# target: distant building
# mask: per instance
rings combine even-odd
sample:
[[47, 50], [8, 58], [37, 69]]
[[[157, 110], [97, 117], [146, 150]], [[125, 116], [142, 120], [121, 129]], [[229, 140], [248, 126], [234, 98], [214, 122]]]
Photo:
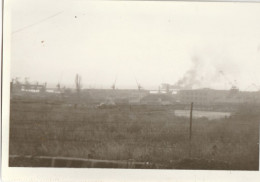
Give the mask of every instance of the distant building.
[[98, 102], [103, 102], [108, 98], [112, 98], [116, 103], [123, 104], [128, 104], [126, 103], [133, 104], [139, 104], [141, 99], [142, 98], [150, 93], [146, 90], [137, 90], [131, 89], [133, 90], [121, 89], [114, 89], [116, 90], [110, 89], [84, 89], [83, 91], [82, 89], [82, 94], [87, 94], [91, 97], [93, 101]]
[[170, 105], [175, 103], [176, 101], [176, 99], [170, 95], [164, 94], [150, 94], [146, 96], [141, 99], [141, 104], [152, 105]]
[[206, 88], [204, 89], [184, 90], [180, 90], [177, 95], [178, 101], [182, 103], [186, 103], [195, 102], [199, 104], [204, 104], [223, 103], [236, 103], [255, 102], [260, 103], [260, 92], [247, 92], [239, 91], [238, 89], [234, 88], [230, 90], [217, 90]]
[[10, 87], [12, 88], [10, 88], [12, 93], [15, 92], [45, 92], [46, 90], [46, 84], [43, 84], [41, 85], [37, 83], [38, 84], [28, 84], [30, 83], [25, 84], [17, 82], [15, 84], [13, 81], [10, 83]]

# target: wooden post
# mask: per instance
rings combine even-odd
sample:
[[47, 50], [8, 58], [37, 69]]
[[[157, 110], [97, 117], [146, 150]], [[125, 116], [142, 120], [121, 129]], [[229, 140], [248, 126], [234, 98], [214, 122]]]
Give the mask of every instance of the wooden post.
[[12, 94], [13, 91], [13, 85], [14, 83], [13, 78], [10, 84], [10, 90]]
[[192, 143], [192, 118], [193, 106], [193, 102], [191, 102], [190, 113], [190, 124], [189, 139], [189, 157], [191, 157]]

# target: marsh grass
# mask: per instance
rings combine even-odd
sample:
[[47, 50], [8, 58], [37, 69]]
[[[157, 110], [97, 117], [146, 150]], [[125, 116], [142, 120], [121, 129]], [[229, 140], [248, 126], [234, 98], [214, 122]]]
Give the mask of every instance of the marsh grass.
[[193, 126], [191, 156], [189, 156], [189, 119], [184, 117], [179, 117], [175, 116], [173, 111], [169, 110], [163, 110], [155, 111], [148, 108], [136, 110], [132, 108], [97, 109], [93, 107], [78, 108], [48, 105], [39, 103], [35, 104], [27, 103], [16, 103], [11, 105], [10, 126], [10, 154], [19, 155], [35, 155], [91, 158], [100, 159], [125, 160], [132, 159], [136, 161], [149, 161], [164, 166], [169, 166], [169, 161], [172, 161], [190, 158], [196, 158], [206, 160], [224, 161], [230, 165], [232, 169], [258, 170], [259, 152], [258, 146], [259, 138], [259, 107], [253, 106], [242, 106], [235, 114], [228, 118], [209, 120], [206, 118], [198, 118], [193, 120]]

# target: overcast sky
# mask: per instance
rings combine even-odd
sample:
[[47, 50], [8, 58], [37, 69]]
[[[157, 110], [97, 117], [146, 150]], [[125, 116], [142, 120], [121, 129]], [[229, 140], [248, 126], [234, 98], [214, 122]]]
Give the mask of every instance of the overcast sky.
[[[160, 2], [134, 1], [130, 2], [114, 1], [90, 2], [77, 1], [29, 0], [13, 0], [12, 7], [11, 73], [11, 78], [18, 77], [29, 77], [31, 81], [47, 82], [50, 86], [59, 83], [73, 86], [76, 73], [81, 74], [84, 88], [110, 88], [117, 76], [116, 88], [136, 88], [135, 77], [145, 89], [157, 89], [161, 83], [168, 83], [173, 84], [187, 76], [197, 78], [195, 87], [207, 87], [219, 89], [227, 89], [231, 87], [227, 80], [231, 82], [237, 81], [237, 86], [241, 89], [255, 90], [255, 86], [249, 86], [254, 83], [260, 88], [260, 3], [214, 3]], [[218, 71], [223, 71], [225, 78]], [[188, 74], [192, 71], [192, 75]]]

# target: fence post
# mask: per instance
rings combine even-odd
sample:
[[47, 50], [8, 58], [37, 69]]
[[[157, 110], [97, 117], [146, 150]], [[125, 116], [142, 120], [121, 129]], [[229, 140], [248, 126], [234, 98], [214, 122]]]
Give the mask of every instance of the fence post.
[[191, 157], [192, 145], [192, 118], [193, 106], [193, 102], [191, 102], [190, 113], [190, 123], [189, 138], [189, 157]]

